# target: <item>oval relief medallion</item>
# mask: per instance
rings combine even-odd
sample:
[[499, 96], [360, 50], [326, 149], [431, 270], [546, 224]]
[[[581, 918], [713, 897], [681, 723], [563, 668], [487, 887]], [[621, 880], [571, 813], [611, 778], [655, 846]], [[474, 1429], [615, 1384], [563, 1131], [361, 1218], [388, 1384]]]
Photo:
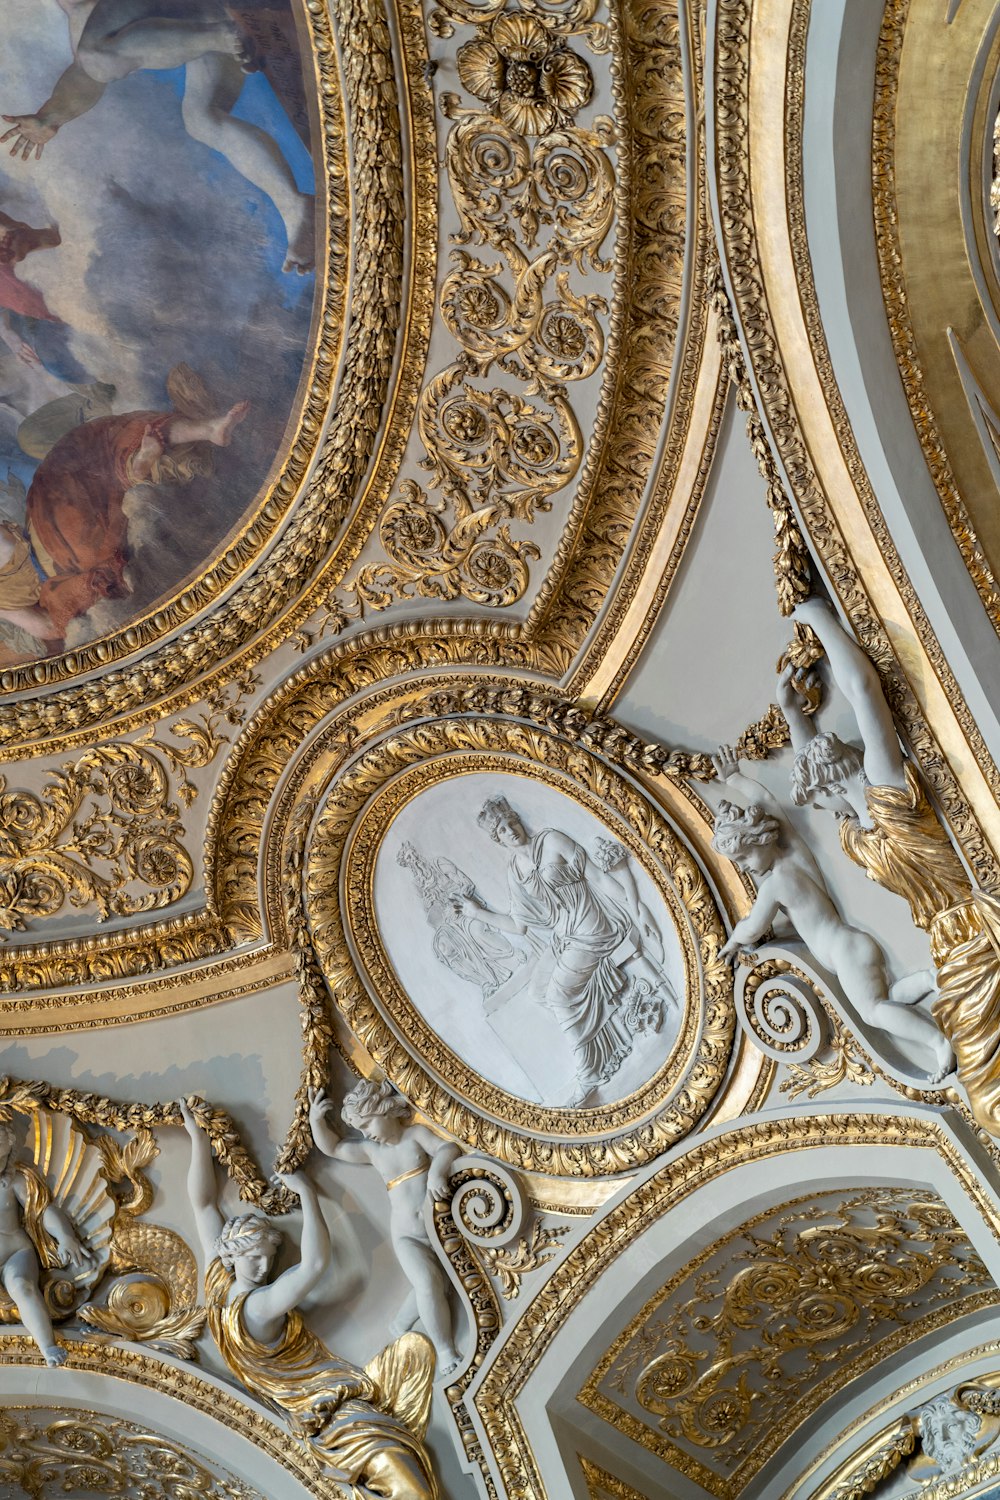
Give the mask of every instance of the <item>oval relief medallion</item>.
[[687, 976], [675, 919], [649, 875], [604, 820], [557, 788], [522, 775], [474, 773], [437, 782], [411, 800], [392, 822], [379, 847], [373, 882], [375, 922], [389, 961], [416, 1012], [471, 1070], [518, 1099], [552, 1107], [609, 1104], [643, 1086], [671, 1053], [679, 1037]]
[[634, 1167], [689, 1130], [711, 1102], [725, 1072], [732, 1038], [731, 977], [717, 956], [723, 933], [721, 918], [695, 860], [659, 811], [620, 773], [539, 729], [502, 721], [450, 720], [395, 735], [343, 773], [331, 789], [312, 844], [308, 870], [309, 906], [316, 946], [338, 1007], [371, 1058], [410, 1100], [469, 1145], [539, 1171], [605, 1174]]

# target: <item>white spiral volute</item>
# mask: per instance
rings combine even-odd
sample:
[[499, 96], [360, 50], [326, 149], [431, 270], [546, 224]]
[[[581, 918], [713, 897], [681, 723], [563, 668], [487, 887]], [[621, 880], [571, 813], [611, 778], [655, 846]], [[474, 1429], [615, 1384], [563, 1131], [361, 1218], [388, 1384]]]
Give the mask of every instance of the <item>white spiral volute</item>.
[[816, 992], [803, 975], [793, 971], [783, 960], [765, 959], [756, 966], [738, 971], [735, 993], [737, 1017], [742, 1028], [761, 1051], [775, 1062], [807, 1062], [817, 1055], [826, 1041], [826, 1015]]
[[463, 1235], [473, 1244], [484, 1247], [500, 1247], [516, 1239], [523, 1228], [529, 1211], [526, 1195], [517, 1174], [495, 1160], [476, 1155], [458, 1157], [451, 1174], [453, 1193], [451, 1204], [452, 1218]]

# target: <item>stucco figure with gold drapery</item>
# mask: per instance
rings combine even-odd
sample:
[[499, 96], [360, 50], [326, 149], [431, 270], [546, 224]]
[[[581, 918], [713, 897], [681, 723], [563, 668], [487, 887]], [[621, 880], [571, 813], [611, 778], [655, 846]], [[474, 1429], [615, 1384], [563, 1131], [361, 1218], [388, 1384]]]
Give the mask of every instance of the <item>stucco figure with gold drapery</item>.
[[903, 757], [891, 715], [872, 664], [820, 599], [810, 599], [796, 608], [795, 617], [812, 628], [822, 644], [837, 683], [850, 702], [862, 734], [864, 755], [831, 734], [817, 734], [797, 706], [787, 670], [779, 686], [779, 700], [789, 722], [796, 755], [792, 786], [793, 800], [835, 813], [843, 849], [872, 879], [908, 902], [914, 923], [929, 934], [939, 989], [931, 1013], [954, 1050], [958, 1075], [979, 1125], [1000, 1136], [1000, 903], [994, 895], [973, 889], [960, 860], [927, 799], [916, 770]]
[[423, 1335], [407, 1334], [383, 1351], [364, 1371], [331, 1353], [306, 1326], [295, 1305], [317, 1285], [329, 1265], [331, 1246], [313, 1183], [302, 1171], [280, 1179], [300, 1197], [303, 1219], [300, 1261], [269, 1283], [268, 1278], [281, 1235], [263, 1215], [249, 1213], [223, 1221], [210, 1146], [187, 1100], [180, 1105], [192, 1148], [189, 1188], [203, 1246], [210, 1259], [205, 1281], [209, 1328], [231, 1373], [255, 1395], [285, 1417], [294, 1432], [355, 1500], [436, 1500], [439, 1491], [422, 1437], [429, 1415], [434, 1362], [433, 1348]]

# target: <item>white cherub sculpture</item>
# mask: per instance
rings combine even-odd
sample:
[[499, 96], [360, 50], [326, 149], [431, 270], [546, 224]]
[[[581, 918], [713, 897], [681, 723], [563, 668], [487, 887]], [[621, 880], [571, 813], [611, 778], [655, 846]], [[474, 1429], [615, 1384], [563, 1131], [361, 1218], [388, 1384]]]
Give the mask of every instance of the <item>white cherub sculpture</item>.
[[396, 1257], [413, 1290], [393, 1324], [393, 1333], [405, 1332], [419, 1318], [438, 1353], [440, 1375], [448, 1375], [459, 1363], [446, 1278], [427, 1233], [422, 1211], [429, 1192], [436, 1200], [448, 1196], [450, 1174], [462, 1148], [441, 1140], [427, 1126], [412, 1122], [408, 1102], [387, 1082], [360, 1081], [345, 1098], [340, 1112], [344, 1122], [361, 1132], [362, 1141], [342, 1140], [327, 1118], [336, 1108], [321, 1089], [310, 1095], [310, 1125], [317, 1150], [333, 1160], [374, 1166], [385, 1182], [390, 1201], [390, 1231]]
[[51, 1318], [40, 1288], [43, 1254], [46, 1263], [81, 1266], [93, 1260], [92, 1254], [84, 1247], [66, 1213], [53, 1202], [46, 1183], [30, 1164], [14, 1161], [18, 1143], [16, 1131], [10, 1121], [0, 1120], [0, 1281], [17, 1308], [18, 1315], [50, 1367], [63, 1364], [68, 1356], [56, 1341]]
[[934, 978], [927, 970], [906, 976], [890, 987], [881, 948], [872, 936], [846, 923], [831, 898], [816, 860], [770, 793], [760, 783], [740, 773], [738, 760], [731, 747], [722, 747], [713, 760], [718, 777], [747, 803], [743, 808], [724, 801], [716, 818], [713, 847], [755, 878], [758, 893], [750, 913], [737, 923], [719, 956], [730, 957], [764, 937], [778, 911], [784, 911], [818, 963], [835, 974], [849, 1002], [864, 1021], [906, 1043], [914, 1043], [934, 1058], [933, 1082], [938, 1082], [953, 1068], [952, 1048], [931, 1019], [914, 1006], [934, 991]]

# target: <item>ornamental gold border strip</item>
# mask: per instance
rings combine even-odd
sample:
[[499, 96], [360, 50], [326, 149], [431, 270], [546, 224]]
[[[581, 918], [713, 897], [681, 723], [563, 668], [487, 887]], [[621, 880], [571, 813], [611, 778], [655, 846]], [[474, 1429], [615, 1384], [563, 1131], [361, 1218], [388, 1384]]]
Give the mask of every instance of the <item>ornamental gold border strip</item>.
[[[692, 193], [693, 212], [688, 217], [686, 250], [687, 318], [676, 334], [675, 360], [668, 374], [673, 387], [667, 442], [656, 468], [651, 499], [642, 514], [611, 601], [566, 685], [574, 695], [605, 708], [614, 700], [657, 620], [693, 531], [716, 451], [728, 387], [709, 302], [711, 267], [714, 253], [705, 165], [704, 106], [704, 17], [700, 8], [684, 7], [691, 97], [687, 101], [687, 189]], [[656, 399], [666, 400], [668, 371], [662, 366], [664, 344], [674, 340], [668, 305], [654, 321], [648, 291], [640, 285], [626, 314], [628, 333], [619, 370], [620, 385], [632, 388], [634, 443], [653, 458], [657, 444], [649, 426]], [[640, 265], [659, 254], [658, 215], [645, 201], [660, 195], [658, 176], [668, 145], [650, 126], [637, 98], [631, 106], [641, 126], [631, 166], [635, 252]], [[668, 77], [681, 61], [664, 46], [649, 12], [628, 6], [625, 27], [626, 89], [634, 89], [634, 78]], [[596, 489], [607, 501], [634, 482], [625, 454], [603, 453]], [[608, 515], [589, 516], [582, 544], [599, 553]], [[686, 99], [672, 95], [668, 81], [663, 88], [664, 107], [682, 113]], [[649, 409], [645, 415], [636, 406], [638, 390], [645, 394]]]
[[[618, 112], [627, 121], [629, 152], [618, 168], [628, 193], [618, 217], [629, 238], [623, 256], [629, 299], [620, 305], [607, 356], [615, 385], [601, 401], [608, 411], [608, 440], [598, 452], [591, 450], [573, 511], [581, 514], [580, 529], [566, 530], [550, 572], [533, 604], [526, 627], [527, 637], [568, 649], [566, 667], [596, 623], [627, 552], [610, 606], [573, 669], [571, 691], [597, 701], [588, 688], [589, 678], [601, 672], [600, 699], [606, 702], [609, 654], [616, 659], [615, 679], [623, 678], [655, 621], [692, 531], [716, 445], [725, 390], [717, 347], [708, 336], [707, 265], [711, 243], [701, 117], [704, 99], [702, 22], [680, 15], [677, 0], [655, 0], [651, 6], [625, 0], [612, 8], [614, 45], [621, 64], [613, 81]], [[675, 271], [662, 249], [671, 237], [664, 201], [664, 180], [673, 184], [674, 209], [685, 212], [685, 269]], [[657, 467], [652, 497], [644, 512], [641, 505], [664, 425], [668, 437]], [[686, 26], [690, 99], [685, 92], [680, 26]], [[694, 139], [686, 142], [687, 122], [694, 122]], [[683, 206], [690, 190], [691, 212]]]
[[[740, 1237], [749, 1237], [760, 1223], [779, 1213], [813, 1202], [817, 1197], [854, 1191], [849, 1185], [837, 1186], [824, 1186], [821, 1193], [805, 1194], [787, 1202], [774, 1203], [740, 1223], [684, 1264], [665, 1284], [656, 1290], [613, 1341], [583, 1385], [576, 1399], [589, 1411], [664, 1461], [668, 1466], [722, 1500], [735, 1500], [796, 1429], [845, 1385], [920, 1337], [975, 1312], [1000, 1306], [1000, 1288], [973, 1293], [882, 1336], [846, 1363], [838, 1361], [836, 1368], [806, 1392], [783, 1407], [782, 1425], [761, 1437], [747, 1457], [729, 1473], [719, 1473], [608, 1397], [599, 1387], [622, 1352], [657, 1311], [714, 1256]], [[938, 1194], [929, 1195], [923, 1195], [946, 1207]]]
[[[765, 415], [809, 535], [849, 616], [881, 674], [888, 699], [959, 842], [980, 881], [993, 885], [1000, 877], [1000, 779], [893, 544], [857, 450], [830, 363], [810, 266], [802, 187], [802, 117], [809, 0], [718, 0], [716, 37], [716, 161], [723, 251], [757, 389], [764, 393]], [[794, 284], [799, 297], [768, 299], [767, 287]], [[760, 136], [772, 147], [778, 131], [784, 144], [781, 157], [756, 142]], [[752, 42], [757, 26], [769, 45], [755, 54]], [[787, 57], [775, 40], [788, 37]]]
[[[6, 703], [0, 718], [0, 741], [9, 759], [38, 753], [40, 739], [53, 752], [87, 740], [96, 725], [115, 721], [120, 734], [200, 699], [212, 683], [255, 664], [284, 641], [314, 609], [361, 548], [395, 476], [413, 416], [429, 338], [436, 263], [437, 154], [432, 101], [420, 73], [426, 58], [426, 36], [418, 0], [397, 0], [395, 19], [402, 42], [399, 67], [393, 57], [388, 20], [378, 0], [336, 0], [333, 11], [342, 53], [354, 159], [350, 337], [343, 352], [334, 412], [312, 476], [288, 523], [260, 567], [236, 583], [235, 574], [246, 569], [232, 547], [223, 559], [226, 586], [236, 585], [223, 606], [140, 661], [49, 694]], [[413, 178], [410, 214], [404, 213], [398, 87], [406, 96]], [[339, 98], [333, 35], [327, 33], [316, 54], [330, 74], [329, 93]], [[352, 521], [323, 569], [317, 572], [335, 530], [353, 505]], [[327, 400], [336, 372], [333, 344], [320, 363]], [[44, 662], [27, 667], [25, 685], [36, 689], [51, 679]], [[378, 433], [364, 414], [385, 409], [391, 416], [371, 463]], [[339, 159], [328, 166], [333, 192], [343, 195], [347, 171]], [[404, 225], [412, 222], [409, 274], [404, 293]], [[268, 501], [267, 541], [286, 508]], [[104, 643], [95, 643], [95, 667], [119, 657]], [[313, 3], [309, 13], [326, 27], [326, 7]], [[125, 655], [143, 644], [126, 630]], [[368, 467], [372, 468], [360, 501], [354, 495]], [[313, 418], [309, 436], [312, 443], [322, 423]], [[76, 652], [74, 671], [83, 670], [83, 655]], [[345, 207], [336, 221], [344, 238]]]
[[45, 1035], [139, 1023], [202, 1009], [255, 994], [295, 980], [293, 960], [287, 953], [268, 947], [200, 966], [195, 970], [162, 974], [144, 983], [140, 977], [130, 984], [68, 993], [64, 991], [0, 999], [0, 1039]]
[[650, 1500], [645, 1496], [624, 1481], [602, 1469], [579, 1453], [578, 1458], [584, 1478], [587, 1484], [589, 1500]]
[[544, 1500], [546, 1491], [516, 1403], [521, 1392], [560, 1330], [616, 1258], [666, 1214], [700, 1188], [734, 1170], [799, 1150], [852, 1146], [913, 1147], [930, 1150], [942, 1158], [1000, 1245], [1000, 1233], [984, 1186], [936, 1119], [857, 1113], [776, 1118], [743, 1125], [699, 1145], [665, 1165], [609, 1211], [561, 1262], [499, 1349], [475, 1395], [474, 1403], [509, 1500]]
[[896, 197], [895, 147], [900, 63], [910, 0], [887, 0], [878, 41], [876, 60], [872, 150], [873, 209], [880, 279], [889, 333], [910, 413], [952, 534], [994, 629], [1000, 634], [1000, 588], [979, 541], [972, 520], [958, 488], [935, 418], [926, 395], [925, 380], [909, 311]]
[[[367, 1054], [417, 1107], [445, 1131], [516, 1166], [560, 1176], [604, 1176], [626, 1171], [652, 1158], [691, 1129], [721, 1087], [732, 1048], [734, 1029], [730, 973], [717, 957], [725, 928], [698, 864], [649, 801], [621, 775], [581, 747], [566, 744], [549, 731], [503, 720], [468, 718], [430, 721], [391, 736], [362, 752], [334, 784], [316, 826], [306, 865], [306, 907], [315, 953], [338, 1013]], [[482, 1113], [439, 1082], [442, 1070], [401, 1043], [358, 977], [346, 929], [355, 912], [343, 913], [338, 881], [346, 836], [370, 798], [407, 768], [436, 756], [450, 756], [457, 766], [460, 752], [467, 770], [476, 756], [488, 770], [499, 765], [544, 773], [535, 761], [577, 783], [576, 796], [598, 788], [629, 832], [627, 842], [646, 841], [670, 874], [681, 895], [700, 960], [703, 1012], [694, 1056], [684, 1070], [684, 1080], [656, 1078], [637, 1093], [638, 1107], [628, 1100], [604, 1108], [574, 1111], [572, 1136], [563, 1135], [565, 1116], [512, 1098], [494, 1086], [481, 1084]], [[362, 931], [356, 934], [366, 971], [375, 968]]]
[[[269, 1418], [188, 1369], [180, 1369], [143, 1352], [106, 1343], [62, 1339], [68, 1357], [64, 1368], [94, 1375], [105, 1376], [152, 1390], [215, 1420], [272, 1459], [317, 1500], [344, 1500], [342, 1487], [325, 1473], [303, 1446], [290, 1440], [288, 1432]], [[0, 1334], [0, 1365], [35, 1370], [44, 1368], [43, 1360], [30, 1339], [21, 1335]], [[44, 1399], [44, 1381], [38, 1384], [34, 1393]]]

